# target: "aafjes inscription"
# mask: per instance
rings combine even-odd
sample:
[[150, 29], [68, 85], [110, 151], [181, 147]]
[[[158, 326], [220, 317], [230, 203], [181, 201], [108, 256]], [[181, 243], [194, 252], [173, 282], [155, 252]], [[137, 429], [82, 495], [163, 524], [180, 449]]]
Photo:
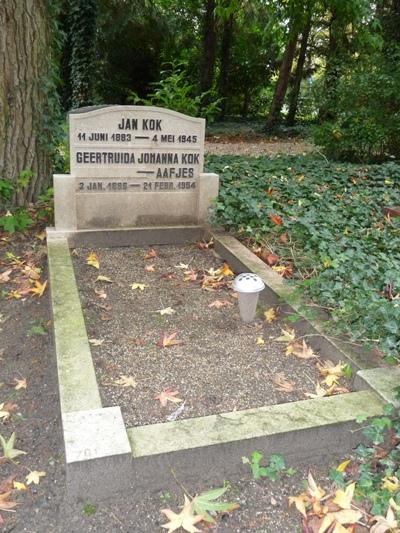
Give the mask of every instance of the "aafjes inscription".
[[204, 153], [205, 119], [187, 116], [171, 110], [144, 106], [105, 106], [76, 109], [69, 114], [70, 136], [70, 175], [54, 175], [54, 189], [56, 230], [106, 229], [180, 225], [199, 225], [207, 220], [209, 207], [218, 193], [218, 175], [203, 173]]

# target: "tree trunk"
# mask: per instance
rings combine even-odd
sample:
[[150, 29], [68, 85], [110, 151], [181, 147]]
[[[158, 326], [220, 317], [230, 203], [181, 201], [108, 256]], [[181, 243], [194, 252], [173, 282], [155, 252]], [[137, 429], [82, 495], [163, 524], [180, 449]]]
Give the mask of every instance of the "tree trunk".
[[[216, 27], [216, 21], [214, 12], [215, 6], [215, 0], [206, 0], [205, 11], [203, 25], [203, 44], [202, 49], [203, 51], [202, 56], [200, 82], [200, 87], [201, 93], [211, 90], [213, 85], [215, 63], [216, 57], [217, 36]], [[205, 99], [209, 101], [209, 97]]]
[[298, 99], [299, 97], [304, 68], [307, 52], [308, 42], [312, 24], [310, 16], [303, 31], [302, 36], [300, 49], [296, 67], [294, 79], [290, 97], [289, 109], [287, 119], [287, 123], [290, 127], [294, 125], [298, 104]]
[[[0, 2], [0, 168], [0, 178], [11, 183], [14, 188], [13, 205], [21, 206], [35, 199], [38, 193], [49, 183], [51, 172], [50, 147], [50, 136], [49, 129], [45, 127], [43, 119], [47, 110], [49, 96], [48, 91], [47, 76], [51, 76], [50, 43], [49, 19], [44, 0], [8, 0]], [[28, 184], [20, 188], [18, 180], [23, 170], [30, 178]]]
[[223, 120], [226, 112], [226, 104], [228, 93], [228, 79], [231, 55], [231, 51], [233, 35], [234, 17], [232, 13], [224, 22], [221, 44], [220, 61], [220, 75], [219, 80], [218, 95], [221, 99], [219, 119]]
[[279, 73], [279, 75], [269, 113], [266, 126], [266, 131], [271, 129], [278, 123], [288, 86], [295, 53], [298, 39], [298, 32], [292, 32], [287, 43], [282, 62]]

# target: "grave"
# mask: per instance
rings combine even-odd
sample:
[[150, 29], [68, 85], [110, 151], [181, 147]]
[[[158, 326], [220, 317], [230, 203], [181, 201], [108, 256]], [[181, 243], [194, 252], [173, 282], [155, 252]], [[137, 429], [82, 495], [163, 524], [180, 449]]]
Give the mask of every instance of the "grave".
[[[218, 175], [204, 173], [204, 120], [186, 116], [170, 110], [136, 106], [104, 106], [76, 110], [70, 114], [70, 175], [54, 175], [55, 227], [47, 230], [49, 270], [61, 408], [66, 455], [67, 485], [72, 498], [103, 498], [128, 489], [140, 493], [144, 488], [165, 489], [174, 482], [171, 470], [181, 479], [203, 481], [208, 484], [238, 477], [246, 470], [240, 459], [256, 449], [265, 454], [282, 453], [289, 460], [316, 460], [318, 456], [340, 449], [344, 452], [359, 442], [359, 433], [353, 431], [357, 416], [376, 416], [383, 412], [384, 401], [393, 401], [391, 390], [399, 378], [398, 373], [375, 367], [377, 363], [360, 357], [324, 335], [320, 322], [306, 319], [300, 307], [288, 302], [291, 290], [280, 277], [232, 236], [213, 232], [207, 225], [210, 209], [218, 193]], [[228, 413], [206, 407], [187, 419], [153, 423], [126, 426], [118, 404], [103, 405], [100, 386], [93, 362], [94, 356], [86, 328], [89, 323], [82, 307], [70, 252], [71, 248], [81, 247], [93, 249], [156, 245], [178, 245], [213, 238], [216, 252], [236, 273], [255, 272], [266, 284], [260, 298], [265, 307], [280, 305], [282, 313], [297, 313], [300, 319], [295, 325], [297, 334], [310, 336], [313, 348], [334, 361], [348, 361], [358, 370], [354, 384], [355, 392], [329, 397], [304, 400], [295, 397], [291, 403], [262, 404], [260, 398], [253, 406], [240, 403]], [[136, 314], [145, 312], [138, 298]], [[137, 262], [137, 254], [132, 254], [129, 260]]]

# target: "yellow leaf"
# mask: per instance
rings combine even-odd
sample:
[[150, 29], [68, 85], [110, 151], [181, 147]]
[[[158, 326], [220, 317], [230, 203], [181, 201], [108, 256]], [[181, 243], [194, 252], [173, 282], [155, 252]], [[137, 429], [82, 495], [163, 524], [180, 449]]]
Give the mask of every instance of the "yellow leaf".
[[303, 342], [298, 341], [291, 344], [292, 348], [291, 351], [286, 350], [288, 355], [290, 353], [301, 359], [308, 359], [316, 357], [312, 349], [306, 344], [305, 340], [301, 341]]
[[89, 338], [89, 343], [93, 345], [94, 346], [100, 346], [104, 343], [104, 339], [100, 339], [92, 338], [90, 340]]
[[324, 397], [328, 395], [328, 391], [323, 388], [318, 382], [316, 385], [315, 393], [305, 393], [306, 396], [312, 398], [319, 398]]
[[95, 282], [102, 282], [113, 283], [113, 281], [108, 277], [103, 275], [99, 275], [96, 279]]
[[360, 511], [356, 510], [346, 509], [347, 510], [343, 510], [331, 513], [334, 518], [339, 524], [344, 525], [346, 524], [351, 525], [356, 523], [361, 519], [363, 515]]
[[168, 308], [161, 309], [156, 311], [157, 314], [158, 312], [161, 316], [166, 315], [172, 315], [177, 312], [172, 308], [170, 307], [166, 307]]
[[141, 283], [134, 283], [131, 285], [131, 289], [133, 290], [137, 290], [144, 291], [144, 289], [148, 287], [148, 285]]
[[35, 281], [34, 283], [34, 287], [30, 289], [30, 291], [31, 293], [40, 297], [42, 296], [47, 286], [48, 281], [46, 280], [43, 284], [39, 281]]
[[351, 504], [353, 497], [356, 484], [355, 482], [346, 487], [345, 491], [338, 489], [335, 493], [335, 497], [332, 503], [334, 503], [343, 509], [351, 509]]
[[327, 375], [323, 381], [329, 388], [333, 386], [333, 385], [337, 385], [339, 381], [339, 379], [337, 376], [333, 375]]
[[308, 496], [304, 493], [303, 493], [298, 496], [293, 497], [289, 497], [289, 505], [291, 505], [294, 503], [298, 511], [305, 517], [307, 517], [306, 506], [306, 505], [310, 500]]
[[195, 523], [196, 524], [204, 519], [202, 515], [194, 515], [193, 506], [191, 501], [184, 495], [185, 504], [181, 512], [178, 514], [169, 509], [162, 509], [161, 511], [169, 520], [169, 522], [161, 526], [163, 528], [168, 530], [168, 533], [172, 533], [176, 531], [181, 528], [185, 531], [189, 533], [197, 533], [201, 531], [195, 527]]
[[287, 329], [289, 330], [281, 329], [282, 335], [274, 339], [278, 342], [289, 342], [289, 343], [295, 340], [295, 334], [293, 329]]
[[399, 491], [400, 487], [399, 480], [396, 476], [390, 476], [392, 477], [385, 476], [383, 479], [382, 488], [385, 489], [389, 490], [391, 492], [395, 492]]
[[20, 491], [27, 490], [27, 488], [25, 484], [21, 482], [15, 481], [13, 483], [13, 488], [16, 490]]
[[274, 308], [270, 308], [264, 312], [264, 316], [267, 323], [272, 323], [277, 317], [276, 312]]
[[15, 390], [26, 389], [27, 389], [27, 383], [26, 378], [20, 379], [15, 378], [14, 380], [15, 384]]
[[232, 276], [234, 276], [234, 274], [232, 270], [231, 270], [229, 266], [225, 261], [222, 266], [215, 272], [217, 275], [221, 275], [225, 277]]
[[37, 485], [40, 483], [40, 478], [45, 476], [46, 474], [46, 472], [42, 471], [31, 471], [26, 477], [26, 484], [29, 485], [33, 483]]
[[317, 485], [311, 473], [309, 473], [308, 476], [308, 490], [312, 497], [313, 496], [316, 500], [320, 500], [324, 497], [325, 493], [325, 492], [322, 488]]
[[264, 338], [260, 336], [258, 337], [257, 337], [256, 341], [256, 345], [264, 345], [265, 343], [264, 339], [262, 339]]
[[325, 515], [318, 531], [318, 533], [325, 533], [330, 527], [334, 521], [334, 519], [331, 513], [328, 513], [326, 516]]
[[341, 463], [340, 463], [336, 469], [336, 471], [343, 473], [344, 472], [351, 461], [352, 460], [346, 460]]
[[133, 377], [128, 376], [124, 375], [121, 375], [119, 379], [115, 380], [113, 383], [114, 385], [118, 385], [124, 387], [136, 387], [137, 384], [133, 378]]
[[98, 257], [96, 253], [97, 252], [91, 251], [88, 255], [86, 261], [87, 265], [92, 266], [97, 269], [99, 269], [100, 264], [99, 263]]

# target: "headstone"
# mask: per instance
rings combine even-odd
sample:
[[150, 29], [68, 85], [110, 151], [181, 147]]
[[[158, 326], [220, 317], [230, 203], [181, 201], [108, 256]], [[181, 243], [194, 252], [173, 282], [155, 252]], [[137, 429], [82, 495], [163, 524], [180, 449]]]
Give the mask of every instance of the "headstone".
[[212, 199], [218, 195], [218, 175], [203, 173], [205, 119], [191, 117], [166, 109], [143, 106], [105, 106], [77, 109], [69, 114], [70, 141], [70, 175], [54, 175], [55, 217], [55, 230], [71, 232], [85, 230], [193, 225], [200, 225], [206, 223]]

